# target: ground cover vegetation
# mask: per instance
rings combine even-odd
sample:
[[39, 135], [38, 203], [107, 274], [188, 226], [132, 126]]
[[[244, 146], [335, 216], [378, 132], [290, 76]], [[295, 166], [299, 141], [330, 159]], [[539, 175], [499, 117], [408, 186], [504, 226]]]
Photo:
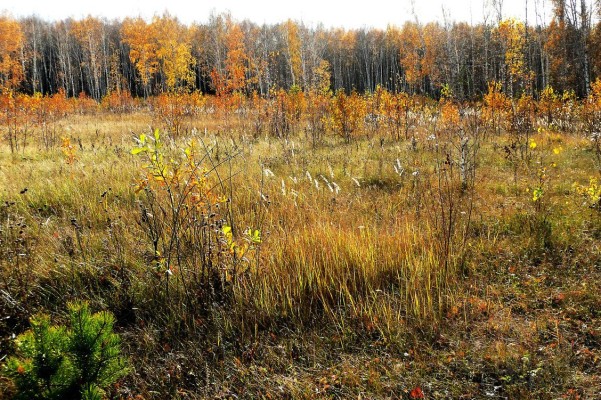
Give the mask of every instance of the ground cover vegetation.
[[557, 1], [553, 22], [545, 28], [500, 19], [495, 25], [409, 24], [383, 32], [310, 29], [294, 22], [261, 27], [220, 14], [205, 25], [186, 27], [167, 15], [153, 19], [109, 22], [91, 18], [50, 23], [35, 19], [0, 18], [0, 47], [1, 117], [0, 186], [0, 392], [6, 398], [225, 398], [559, 398], [574, 399], [597, 398], [601, 392], [601, 249], [601, 82], [597, 78], [597, 29], [590, 24], [590, 9]]

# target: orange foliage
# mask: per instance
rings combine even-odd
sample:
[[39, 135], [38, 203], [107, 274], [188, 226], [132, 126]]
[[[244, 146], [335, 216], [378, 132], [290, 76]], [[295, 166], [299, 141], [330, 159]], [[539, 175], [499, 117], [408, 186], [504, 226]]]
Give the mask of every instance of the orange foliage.
[[97, 109], [97, 103], [89, 97], [83, 95], [78, 99], [68, 99], [62, 89], [57, 93], [51, 96], [43, 96], [39, 93], [35, 93], [31, 96], [6, 90], [0, 96], [0, 122], [5, 128], [6, 134], [5, 136], [12, 152], [23, 151], [33, 137], [35, 130], [39, 129], [40, 138], [33, 141], [46, 148], [54, 147], [57, 143], [57, 122], [73, 112], [88, 113]]
[[562, 89], [566, 88], [570, 83], [570, 78], [568, 75], [568, 70], [569, 62], [566, 50], [566, 42], [567, 32], [566, 25], [563, 19], [555, 17], [547, 27], [548, 37], [544, 47], [546, 52], [550, 55], [549, 60], [549, 75], [551, 82], [553, 85]]
[[449, 100], [443, 100], [441, 103], [440, 116], [443, 127], [458, 127], [460, 120], [460, 116], [459, 109], [455, 103]]
[[424, 58], [422, 63], [423, 75], [429, 77], [432, 85], [437, 86], [441, 84], [443, 78], [442, 69], [440, 62], [445, 56], [444, 44], [446, 39], [446, 31], [437, 23], [428, 23], [423, 30], [423, 41], [425, 48]]
[[8, 90], [0, 95], [0, 116], [2, 123], [6, 128], [6, 137], [8, 141], [12, 153], [25, 149], [36, 125], [36, 117], [40, 108], [40, 95], [32, 96], [25, 95]]
[[230, 19], [226, 21], [227, 29], [225, 40], [227, 52], [225, 63], [225, 69], [223, 72], [214, 67], [210, 75], [216, 94], [214, 104], [217, 112], [221, 114], [225, 124], [228, 125], [230, 116], [233, 112], [242, 108], [245, 102], [244, 92], [247, 88], [248, 83], [246, 79], [246, 75], [248, 66], [248, 57], [243, 40], [244, 35], [239, 25]]
[[408, 22], [404, 24], [400, 33], [401, 47], [400, 55], [401, 59], [401, 64], [404, 69], [406, 81], [409, 85], [414, 87], [420, 84], [425, 76], [424, 61], [425, 48], [420, 26], [416, 23]]
[[585, 100], [582, 109], [581, 114], [587, 133], [594, 135], [595, 140], [599, 143], [599, 132], [601, 132], [601, 79], [598, 78], [591, 86], [591, 90], [589, 95]]
[[484, 120], [491, 126], [494, 133], [499, 134], [505, 117], [511, 108], [511, 102], [501, 90], [502, 86], [500, 82], [495, 82], [493, 81], [488, 83], [488, 91], [482, 100], [484, 101], [483, 116]]
[[366, 107], [364, 99], [354, 91], [351, 95], [347, 95], [341, 90], [337, 92], [330, 105], [331, 121], [334, 130], [340, 134], [344, 138], [346, 142], [350, 142], [351, 138], [361, 129], [365, 116]]
[[0, 89], [5, 88], [14, 88], [19, 85], [23, 78], [23, 67], [20, 58], [21, 50], [23, 39], [23, 33], [19, 22], [4, 16], [0, 16]]
[[561, 102], [559, 97], [551, 86], [547, 85], [540, 95], [538, 106], [541, 113], [547, 120], [547, 124], [551, 124], [553, 120], [553, 115], [555, 111], [561, 107]]
[[71, 101], [73, 104], [74, 111], [75, 110], [81, 114], [90, 114], [98, 109], [98, 103], [84, 92], [80, 92], [79, 96], [76, 99], [72, 97]]
[[199, 114], [205, 103], [205, 99], [200, 92], [194, 92], [189, 94], [185, 93], [175, 93], [167, 94], [163, 93], [151, 99], [151, 104], [154, 116], [156, 121], [163, 124], [167, 130], [176, 136], [180, 135], [184, 124], [187, 119], [190, 119]]
[[121, 113], [128, 112], [132, 111], [135, 107], [135, 101], [132, 97], [129, 91], [110, 91], [101, 101], [101, 107], [112, 112]]
[[244, 34], [238, 24], [228, 20], [228, 28], [225, 40], [227, 49], [227, 55], [225, 61], [225, 69], [226, 73], [225, 77], [219, 76], [216, 70], [213, 70], [211, 76], [215, 78], [214, 82], [216, 91], [218, 95], [235, 93], [244, 90], [246, 86], [246, 65], [248, 58], [244, 44]]
[[100, 98], [101, 77], [103, 68], [102, 61], [104, 49], [103, 48], [104, 27], [102, 22], [96, 18], [89, 16], [86, 18], [78, 21], [74, 21], [71, 25], [71, 32], [80, 45], [84, 55], [81, 65], [89, 70], [92, 78], [92, 84], [90, 89], [92, 94], [96, 100]]
[[531, 96], [523, 93], [520, 97], [512, 106], [511, 130], [523, 133], [529, 133], [533, 129], [536, 109], [536, 104]]
[[158, 45], [155, 41], [148, 39], [154, 36], [151, 31], [152, 27], [147, 24], [144, 20], [140, 18], [132, 19], [126, 18], [123, 23], [121, 32], [122, 36], [122, 41], [129, 46], [129, 56], [130, 60], [135, 66], [139, 74], [140, 80], [145, 87], [148, 87], [153, 76], [158, 70], [159, 64], [156, 54]]
[[396, 93], [392, 93], [384, 89], [379, 88], [379, 92], [381, 92], [380, 108], [380, 112], [384, 118], [391, 133], [398, 139], [399, 141], [402, 131], [407, 139], [408, 137], [409, 123], [409, 114], [413, 105], [413, 99], [406, 93], [402, 92]]
[[251, 94], [250, 102], [251, 106], [249, 111], [253, 137], [256, 138], [263, 132], [268, 122], [269, 104], [267, 100], [255, 91]]

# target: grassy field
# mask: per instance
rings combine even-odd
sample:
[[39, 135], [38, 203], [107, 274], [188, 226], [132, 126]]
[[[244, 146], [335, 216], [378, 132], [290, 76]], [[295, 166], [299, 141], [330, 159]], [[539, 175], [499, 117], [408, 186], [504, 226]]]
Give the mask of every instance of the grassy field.
[[[144, 110], [121, 114], [102, 111], [73, 115], [56, 123], [64, 144], [46, 149], [33, 139], [25, 150], [13, 154], [5, 144], [0, 153], [0, 353], [3, 358], [14, 352], [14, 337], [28, 329], [30, 316], [44, 311], [57, 323], [65, 322], [68, 302], [87, 299], [92, 309], [111, 311], [132, 371], [107, 391], [112, 398], [152, 399], [241, 398], [408, 398], [494, 398], [589, 399], [601, 397], [601, 220], [595, 143], [577, 128], [569, 132], [538, 123], [539, 129], [523, 138], [503, 129], [496, 132], [470, 122], [470, 112], [446, 125], [423, 114], [416, 115], [411, 138], [398, 140], [382, 126], [364, 127], [350, 139], [328, 134], [314, 145], [301, 128], [280, 139], [259, 131], [251, 135], [247, 117], [233, 115], [226, 128], [210, 112], [188, 119], [176, 137]], [[14, 389], [6, 378], [0, 386], [7, 397]], [[151, 126], [160, 128], [157, 141]]]

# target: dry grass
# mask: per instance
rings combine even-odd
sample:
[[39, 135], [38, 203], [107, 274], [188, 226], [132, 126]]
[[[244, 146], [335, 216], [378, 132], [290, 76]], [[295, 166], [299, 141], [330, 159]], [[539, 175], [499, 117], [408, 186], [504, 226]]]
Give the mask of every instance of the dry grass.
[[[70, 117], [59, 124], [75, 146], [76, 162], [68, 165], [60, 148], [44, 152], [33, 145], [20, 155], [0, 151], [1, 301], [0, 352], [11, 352], [10, 334], [26, 330], [28, 317], [41, 309], [63, 319], [67, 300], [88, 298], [96, 308], [114, 312], [135, 372], [114, 390], [114, 396], [152, 398], [262, 398], [410, 398], [411, 389], [420, 386], [428, 398], [595, 398], [601, 391], [598, 372], [601, 354], [600, 248], [601, 214], [585, 205], [571, 184], [587, 184], [596, 173], [590, 143], [577, 135], [536, 135], [530, 161], [518, 163], [518, 179], [514, 182], [514, 167], [502, 150], [511, 137], [488, 137], [480, 143], [473, 189], [462, 195], [457, 171], [444, 168], [444, 155], [457, 156], [452, 137], [428, 140], [432, 128], [423, 122], [416, 130], [417, 152], [409, 142], [359, 137], [347, 144], [332, 136], [315, 149], [301, 134], [285, 139], [244, 136], [240, 118], [227, 131], [208, 113], [186, 122], [183, 136], [168, 144], [166, 152], [176, 159], [190, 137], [204, 144], [231, 201], [229, 219], [241, 232], [247, 227], [262, 230], [262, 244], [248, 255], [239, 276], [226, 283], [227, 295], [212, 297], [210, 303], [183, 303], [187, 295], [209, 296], [178, 284], [177, 275], [167, 297], [162, 288], [166, 279], [153, 268], [153, 255], [141, 221], [136, 183], [144, 174], [141, 159], [130, 154], [134, 138], [156, 122], [145, 112], [125, 115], [103, 114]], [[531, 200], [543, 166], [547, 167], [541, 202]], [[185, 304], [206, 304], [192, 310]]]

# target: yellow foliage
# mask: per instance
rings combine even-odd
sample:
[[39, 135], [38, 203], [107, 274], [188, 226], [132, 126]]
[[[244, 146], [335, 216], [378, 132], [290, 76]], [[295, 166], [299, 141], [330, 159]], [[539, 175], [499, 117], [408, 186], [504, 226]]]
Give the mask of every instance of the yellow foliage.
[[286, 23], [284, 27], [286, 41], [288, 54], [288, 59], [292, 76], [293, 85], [300, 85], [302, 76], [302, 64], [301, 43], [297, 24], [289, 19]]
[[486, 122], [490, 124], [495, 133], [499, 134], [506, 115], [511, 109], [511, 103], [508, 97], [501, 91], [503, 85], [499, 82], [492, 81], [488, 83], [488, 91], [483, 100], [484, 104], [483, 113], [483, 117]]
[[127, 19], [123, 22], [122, 29], [123, 42], [131, 48], [129, 54], [131, 62], [135, 65], [143, 85], [148, 86], [157, 73], [161, 72], [164, 79], [164, 83], [168, 91], [172, 91], [178, 88], [188, 86], [194, 82], [194, 70], [195, 60], [191, 53], [191, 39], [190, 30], [179, 23], [175, 17], [166, 14], [160, 17], [155, 16], [149, 25], [142, 18], [132, 19]]
[[505, 48], [505, 63], [510, 75], [514, 80], [528, 83], [532, 79], [533, 73], [527, 69], [525, 57], [526, 43], [525, 27], [524, 23], [513, 18], [509, 18], [500, 22], [498, 27], [498, 31]]

